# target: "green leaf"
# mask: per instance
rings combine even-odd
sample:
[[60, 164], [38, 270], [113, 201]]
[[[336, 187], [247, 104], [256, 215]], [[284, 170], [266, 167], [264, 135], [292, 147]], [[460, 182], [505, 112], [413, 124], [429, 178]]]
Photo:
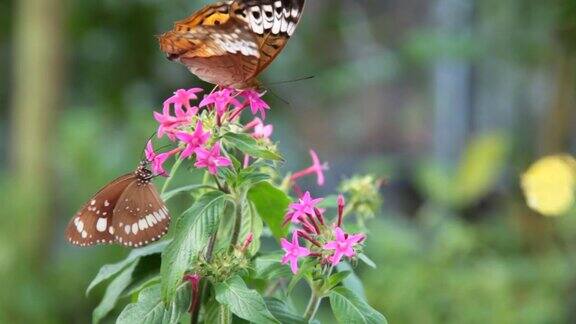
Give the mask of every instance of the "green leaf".
[[200, 189], [207, 189], [211, 188], [213, 189], [211, 186], [202, 184], [198, 184], [194, 185], [191, 185], [180, 187], [164, 193], [161, 196], [162, 200], [166, 202], [178, 194], [184, 192], [188, 192]]
[[219, 191], [212, 191], [202, 196], [194, 203], [192, 207], [185, 211], [176, 224], [171, 230], [174, 234], [174, 239], [166, 249], [163, 254], [163, 259], [161, 267], [162, 287], [162, 296], [165, 301], [171, 300], [177, 287], [193, 260], [204, 247], [212, 234], [217, 231], [220, 217], [226, 204], [227, 195]]
[[160, 281], [159, 273], [161, 264], [161, 255], [157, 254], [146, 256], [139, 259], [138, 265], [132, 275], [132, 281], [130, 285], [124, 291], [122, 297], [131, 296], [135, 294], [139, 293], [139, 291], [152, 284]]
[[266, 280], [271, 280], [279, 278], [288, 278], [292, 276], [292, 273], [289, 266], [281, 264], [282, 253], [278, 252], [279, 253], [274, 253], [262, 255], [255, 259], [255, 263], [256, 277]]
[[115, 306], [122, 293], [130, 284], [132, 279], [132, 275], [138, 263], [138, 260], [134, 260], [132, 264], [127, 267], [117, 276], [113, 279], [107, 287], [104, 295], [99, 305], [94, 309], [92, 319], [93, 317], [93, 323], [99, 323]]
[[247, 169], [242, 169], [239, 173], [237, 181], [237, 187], [243, 186], [249, 188], [258, 183], [270, 180], [270, 175], [263, 173], [254, 171], [252, 168]]
[[330, 302], [334, 314], [339, 323], [357, 323], [376, 324], [387, 323], [385, 317], [374, 309], [363, 300], [348, 289], [343, 287], [337, 287], [328, 294]]
[[457, 170], [453, 185], [455, 202], [456, 206], [465, 206], [483, 197], [495, 184], [499, 178], [506, 161], [506, 157], [508, 149], [508, 145], [505, 137], [499, 134], [491, 134], [477, 136], [468, 146], [461, 160]]
[[374, 261], [369, 258], [366, 254], [362, 253], [361, 252], [358, 256], [359, 259], [364, 262], [364, 263], [372, 268], [376, 269], [377, 267]]
[[341, 262], [337, 267], [338, 271], [348, 271], [351, 273], [343, 281], [343, 286], [351, 290], [358, 296], [364, 300], [366, 300], [364, 288], [362, 281], [358, 277], [355, 273], [351, 265], [347, 262]]
[[130, 285], [125, 292], [124, 292], [122, 297], [126, 297], [134, 295], [139, 293], [144, 289], [153, 285], [158, 284], [162, 281], [159, 275], [156, 276], [152, 277], [151, 277], [135, 284]]
[[227, 306], [219, 303], [215, 300], [211, 300], [206, 307], [205, 317], [204, 321], [205, 323], [224, 324], [232, 323], [232, 314]]
[[341, 271], [331, 275], [328, 279], [326, 285], [327, 285], [327, 289], [331, 289], [339, 284], [345, 279], [353, 272], [350, 271]]
[[190, 293], [188, 284], [184, 283], [177, 288], [174, 300], [166, 306], [161, 298], [160, 284], [154, 285], [143, 290], [140, 294], [137, 301], [126, 306], [117, 319], [116, 324], [131, 324], [135, 323], [148, 324], [154, 324], [158, 323], [167, 324], [177, 324], [182, 314], [186, 312], [190, 304]]
[[246, 239], [251, 232], [253, 235], [253, 240], [248, 249], [248, 252], [252, 255], [256, 254], [259, 250], [260, 246], [260, 237], [263, 230], [263, 224], [262, 220], [259, 216], [252, 203], [247, 198], [242, 201], [242, 221], [239, 236], [238, 244], [242, 244]]
[[288, 294], [290, 294], [296, 285], [301, 279], [306, 277], [309, 278], [311, 277], [312, 271], [317, 264], [317, 261], [312, 259], [305, 259], [300, 266], [298, 270], [298, 273], [294, 275], [293, 276], [289, 283], [287, 288]]
[[112, 277], [121, 271], [135, 260], [143, 256], [151, 255], [152, 254], [161, 253], [170, 242], [170, 240], [164, 240], [159, 242], [151, 244], [141, 248], [133, 249], [129, 255], [123, 260], [117, 263], [105, 265], [101, 268], [96, 276], [89, 285], [86, 291], [87, 296], [93, 288], [97, 285], [106, 280]]
[[270, 312], [267, 308], [262, 296], [254, 290], [249, 289], [241, 278], [237, 276], [235, 276], [222, 283], [216, 283], [215, 288], [216, 295], [215, 297], [218, 302], [222, 304], [227, 305], [234, 314], [239, 317], [254, 323], [279, 323]]
[[240, 150], [240, 151], [253, 157], [266, 159], [271, 160], [275, 160], [282, 161], [283, 159], [278, 153], [269, 149], [263, 147], [263, 145], [259, 145], [257, 141], [251, 136], [247, 134], [226, 133], [223, 136], [224, 141]]
[[267, 307], [274, 317], [278, 319], [281, 323], [286, 324], [307, 324], [308, 322], [293, 309], [287, 304], [283, 301], [279, 299], [271, 297], [266, 297], [268, 298], [264, 298]]
[[268, 182], [262, 182], [253, 186], [248, 192], [248, 197], [254, 204], [259, 215], [268, 226], [273, 234], [275, 238], [279, 239], [287, 235], [288, 230], [288, 226], [282, 226], [284, 216], [287, 210], [291, 200], [285, 193]]

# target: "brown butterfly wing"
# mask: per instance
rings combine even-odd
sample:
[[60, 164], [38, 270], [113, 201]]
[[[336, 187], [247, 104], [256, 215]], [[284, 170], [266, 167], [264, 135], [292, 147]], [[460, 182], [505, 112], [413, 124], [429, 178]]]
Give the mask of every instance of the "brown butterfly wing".
[[305, 0], [236, 0], [232, 7], [238, 7], [234, 9], [234, 17], [247, 23], [251, 31], [257, 35], [257, 39], [260, 57], [257, 66], [251, 78], [257, 77], [279, 54], [283, 49], [294, 32], [298, 24], [304, 8]]
[[90, 246], [96, 244], [107, 244], [115, 242], [113, 222], [113, 211], [120, 197], [125, 190], [131, 183], [136, 182], [136, 177], [132, 172], [116, 179], [98, 191], [76, 214], [69, 223], [66, 230], [66, 237], [69, 242], [75, 245], [82, 246]]
[[117, 242], [123, 245], [133, 247], [140, 247], [151, 243], [159, 239], [166, 234], [170, 223], [170, 216], [167, 208], [159, 196], [153, 184], [147, 181], [134, 181], [124, 192], [121, 196], [114, 210], [114, 215], [113, 224], [115, 231], [114, 235]]
[[160, 36], [160, 48], [170, 59], [179, 61], [187, 66], [191, 72], [205, 81], [223, 86], [230, 86], [239, 89], [253, 87], [258, 83], [254, 79], [271, 63], [284, 47], [297, 26], [304, 4], [304, 0], [238, 0], [225, 3], [220, 3], [206, 7], [187, 19], [177, 22], [173, 30]]
[[258, 66], [259, 52], [256, 37], [250, 30], [247, 24], [231, 17], [230, 12], [231, 8], [229, 4], [217, 4], [206, 7], [187, 19], [176, 22], [173, 30], [160, 36], [159, 40], [161, 49], [170, 59], [178, 61], [188, 67], [190, 71], [204, 81], [223, 86], [240, 87], [253, 76]]

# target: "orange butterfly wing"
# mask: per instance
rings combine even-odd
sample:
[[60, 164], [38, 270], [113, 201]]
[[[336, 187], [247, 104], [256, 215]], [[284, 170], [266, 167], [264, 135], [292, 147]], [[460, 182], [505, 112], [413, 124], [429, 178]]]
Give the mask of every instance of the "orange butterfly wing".
[[270, 64], [283, 48], [296, 27], [304, 4], [304, 0], [237, 0], [207, 6], [185, 20], [176, 22], [173, 30], [160, 36], [160, 48], [170, 58], [186, 65], [192, 73], [205, 81], [223, 86], [229, 86], [240, 89], [256, 86], [256, 76]]

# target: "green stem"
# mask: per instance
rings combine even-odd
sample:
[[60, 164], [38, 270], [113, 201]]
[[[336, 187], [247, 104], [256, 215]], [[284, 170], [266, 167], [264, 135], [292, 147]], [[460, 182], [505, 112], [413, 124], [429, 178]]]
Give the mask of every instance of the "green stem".
[[235, 221], [232, 233], [230, 244], [230, 250], [232, 251], [234, 248], [238, 243], [239, 236], [242, 223], [242, 199], [238, 198], [236, 199], [235, 200]]
[[[203, 278], [202, 283], [201, 293], [199, 295], [199, 300], [196, 302], [196, 306], [191, 314], [191, 324], [198, 324], [200, 309], [202, 304], [202, 300], [205, 296], [208, 288], [208, 280], [204, 279]], [[210, 262], [212, 258], [215, 244], [217, 237], [217, 233], [214, 233], [210, 238], [206, 249], [205, 258], [207, 262]]]
[[228, 324], [232, 323], [232, 315], [230, 311], [226, 305], [219, 305], [219, 317], [218, 315], [219, 320], [218, 324]]
[[319, 290], [313, 287], [312, 292], [308, 305], [304, 314], [304, 318], [305, 318], [307, 322], [313, 320], [317, 312], [323, 297], [319, 292]]
[[210, 262], [212, 258], [214, 248], [217, 236], [217, 233], [214, 233], [210, 238], [207, 248], [205, 258], [207, 262]]
[[159, 194], [163, 194], [166, 190], [167, 189], [169, 184], [172, 180], [176, 172], [183, 161], [183, 159], [177, 158], [172, 168], [169, 176], [164, 183], [163, 188], [162, 186], [161, 193]]

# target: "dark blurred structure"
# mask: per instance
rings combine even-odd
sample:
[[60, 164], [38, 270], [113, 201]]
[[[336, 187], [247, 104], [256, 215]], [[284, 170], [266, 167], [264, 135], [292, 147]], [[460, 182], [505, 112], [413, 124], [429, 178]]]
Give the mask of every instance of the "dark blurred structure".
[[[361, 269], [368, 297], [394, 323], [573, 322], [576, 281], [574, 275], [576, 217], [550, 221], [526, 210], [518, 190], [518, 174], [540, 154], [574, 150], [574, 129], [576, 101], [576, 3], [572, 0], [432, 0], [361, 0], [355, 1], [309, 0], [301, 25], [285, 51], [263, 75], [265, 85], [314, 74], [311, 80], [271, 87], [290, 102], [289, 106], [271, 96], [276, 139], [288, 154], [287, 171], [306, 164], [309, 144], [333, 167], [326, 187], [313, 189], [332, 193], [342, 177], [368, 171], [390, 180], [384, 191], [385, 211], [374, 223], [375, 238], [368, 243], [380, 267], [376, 270]], [[144, 142], [155, 128], [151, 113], [173, 90], [202, 84], [182, 67], [166, 60], [157, 49], [155, 36], [206, 2], [142, 0], [120, 1], [0, 0], [0, 193], [2, 210], [0, 244], [0, 322], [86, 323], [99, 295], [84, 297], [83, 290], [101, 264], [114, 261], [126, 251], [113, 247], [84, 250], [67, 246], [62, 235], [66, 222], [88, 195], [105, 182], [136, 164]]]

